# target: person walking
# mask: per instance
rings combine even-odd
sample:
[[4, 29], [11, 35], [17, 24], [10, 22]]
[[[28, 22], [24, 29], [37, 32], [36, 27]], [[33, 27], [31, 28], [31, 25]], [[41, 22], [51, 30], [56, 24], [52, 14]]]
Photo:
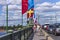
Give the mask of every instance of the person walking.
[[41, 25], [38, 24], [37, 27], [37, 34], [38, 32], [41, 36], [42, 34], [42, 32]]
[[38, 24], [37, 26], [37, 32], [41, 31], [40, 30], [40, 26]]
[[34, 24], [33, 28], [34, 34], [36, 32], [36, 28], [37, 28], [36, 24]]

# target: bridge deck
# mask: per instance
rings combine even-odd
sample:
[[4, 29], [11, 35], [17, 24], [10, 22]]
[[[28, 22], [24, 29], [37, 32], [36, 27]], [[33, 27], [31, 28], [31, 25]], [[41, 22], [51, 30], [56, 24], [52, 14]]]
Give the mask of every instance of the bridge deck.
[[32, 34], [29, 40], [46, 40], [46, 39], [43, 33], [41, 32], [37, 32], [33, 34]]
[[43, 34], [43, 33], [38, 32], [34, 34], [33, 40], [45, 40], [45, 38]]

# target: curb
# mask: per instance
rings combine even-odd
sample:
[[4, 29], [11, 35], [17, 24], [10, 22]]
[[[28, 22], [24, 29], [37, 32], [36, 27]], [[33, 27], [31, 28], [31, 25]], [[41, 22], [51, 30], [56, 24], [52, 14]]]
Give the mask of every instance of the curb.
[[43, 32], [46, 39], [47, 40], [54, 40], [47, 32], [42, 29], [42, 33]]

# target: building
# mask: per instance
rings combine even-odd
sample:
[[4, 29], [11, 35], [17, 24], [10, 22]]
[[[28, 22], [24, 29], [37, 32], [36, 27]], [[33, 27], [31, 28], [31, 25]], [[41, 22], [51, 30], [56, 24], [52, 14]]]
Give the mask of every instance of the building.
[[3, 32], [4, 30], [3, 26], [0, 26], [0, 32]]

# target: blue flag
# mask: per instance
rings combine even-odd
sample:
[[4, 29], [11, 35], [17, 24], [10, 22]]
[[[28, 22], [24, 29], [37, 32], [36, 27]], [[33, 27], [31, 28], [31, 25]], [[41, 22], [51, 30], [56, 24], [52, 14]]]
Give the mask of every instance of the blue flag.
[[28, 0], [28, 10], [31, 10], [29, 9], [34, 8], [34, 0]]

